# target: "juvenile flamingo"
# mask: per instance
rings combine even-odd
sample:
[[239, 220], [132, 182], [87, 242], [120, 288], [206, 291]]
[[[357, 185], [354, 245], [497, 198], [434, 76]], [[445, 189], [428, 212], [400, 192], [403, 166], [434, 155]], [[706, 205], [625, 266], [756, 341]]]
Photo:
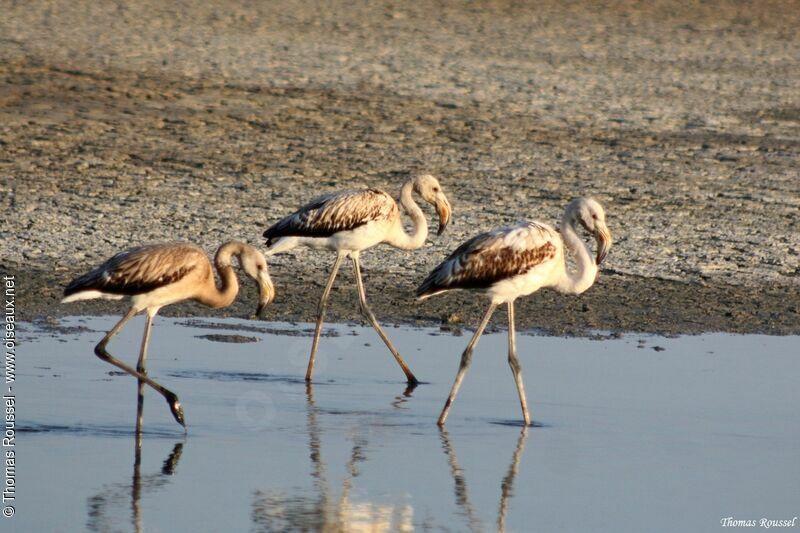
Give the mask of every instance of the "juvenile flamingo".
[[413, 222], [412, 234], [405, 233], [397, 204], [389, 194], [374, 188], [333, 193], [318, 198], [268, 228], [263, 235], [266, 239], [268, 256], [286, 251], [300, 245], [334, 251], [338, 253], [318, 306], [318, 316], [305, 381], [311, 381], [328, 297], [341, 264], [347, 256], [351, 259], [358, 289], [361, 312], [374, 328], [391, 352], [403, 371], [409, 384], [418, 384], [417, 380], [384, 332], [367, 303], [361, 274], [359, 253], [382, 242], [404, 250], [418, 249], [424, 244], [428, 231], [427, 219], [411, 195], [415, 192], [437, 209], [440, 221], [438, 235], [443, 232], [451, 216], [450, 204], [437, 179], [429, 175], [421, 175], [408, 180], [401, 188], [400, 203]]
[[[157, 244], [138, 247], [117, 254], [93, 270], [73, 280], [65, 289], [62, 303], [99, 298], [115, 300], [130, 298], [131, 308], [95, 347], [95, 355], [139, 379], [141, 403], [141, 384], [147, 384], [164, 396], [176, 421], [185, 427], [183, 409], [176, 395], [147, 376], [145, 366], [148, 346], [153, 318], [162, 307], [190, 298], [212, 308], [226, 307], [233, 302], [239, 290], [239, 284], [230, 259], [235, 255], [243, 271], [257, 283], [260, 293], [259, 304], [255, 314], [259, 315], [274, 297], [274, 287], [269, 275], [266, 260], [260, 251], [244, 243], [232, 241], [224, 244], [217, 251], [214, 263], [221, 280], [221, 287], [217, 286], [211, 264], [204, 251], [195, 245], [182, 243]], [[144, 310], [147, 314], [138, 362], [136, 370], [110, 355], [105, 347], [130, 319]], [[141, 427], [141, 410], [138, 412], [137, 429]]]
[[[551, 288], [566, 294], [581, 294], [593, 284], [598, 273], [598, 266], [606, 256], [612, 243], [610, 232], [606, 226], [604, 209], [592, 198], [577, 198], [568, 205], [561, 221], [559, 233], [549, 225], [537, 222], [522, 222], [515, 226], [496, 229], [479, 235], [465, 242], [429, 274], [417, 290], [417, 296], [422, 299], [453, 289], [475, 289], [484, 291], [490, 300], [489, 308], [462, 355], [460, 366], [448, 398], [438, 420], [439, 426], [443, 426], [471, 361], [473, 350], [497, 306], [506, 302], [508, 311], [508, 359], [517, 387], [525, 426], [531, 425], [520, 365], [516, 355], [515, 336], [514, 301], [520, 296], [528, 295], [542, 288]], [[595, 236], [598, 245], [597, 256], [593, 259], [586, 245], [575, 232], [578, 224]], [[575, 258], [577, 269], [568, 271], [566, 264], [567, 250]]]

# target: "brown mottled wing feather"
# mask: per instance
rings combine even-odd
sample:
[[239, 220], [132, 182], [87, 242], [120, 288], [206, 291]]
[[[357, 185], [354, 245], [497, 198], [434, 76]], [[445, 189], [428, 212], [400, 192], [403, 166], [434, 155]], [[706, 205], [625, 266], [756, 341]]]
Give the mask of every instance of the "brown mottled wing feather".
[[355, 191], [348, 191], [330, 194], [316, 199], [268, 228], [262, 235], [267, 238], [268, 246], [281, 237], [294, 236], [317, 237], [328, 237], [338, 232], [351, 230], [373, 221], [389, 218], [397, 208], [395, 201], [386, 193], [377, 189], [366, 189]]
[[142, 246], [119, 253], [88, 273], [73, 280], [65, 289], [64, 296], [87, 290], [95, 290], [110, 294], [127, 295], [141, 294], [177, 282], [195, 270], [205, 268], [210, 270], [210, 264], [204, 252], [199, 248], [189, 244], [174, 243]]
[[453, 289], [484, 289], [499, 281], [523, 274], [538, 265], [556, 256], [559, 235], [549, 227], [535, 222], [526, 222], [517, 226], [498, 229], [478, 235], [462, 244], [444, 261], [431, 272], [417, 289], [417, 297], [423, 297]]

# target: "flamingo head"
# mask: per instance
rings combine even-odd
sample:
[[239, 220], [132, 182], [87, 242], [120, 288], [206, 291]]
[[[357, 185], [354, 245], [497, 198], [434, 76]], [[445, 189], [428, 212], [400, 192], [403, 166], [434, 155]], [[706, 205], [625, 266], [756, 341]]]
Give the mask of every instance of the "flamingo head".
[[413, 188], [424, 200], [435, 207], [439, 216], [439, 228], [437, 234], [441, 235], [450, 221], [452, 210], [451, 206], [438, 180], [434, 176], [427, 174], [416, 176], [413, 180]]
[[606, 225], [605, 217], [605, 213], [600, 203], [592, 198], [584, 197], [572, 201], [567, 208], [567, 219], [574, 226], [579, 224], [588, 232], [594, 235], [598, 246], [596, 258], [596, 264], [599, 265], [604, 260], [608, 253], [612, 244], [612, 237], [609, 230]]
[[267, 263], [263, 254], [254, 248], [248, 246], [240, 256], [240, 261], [242, 268], [247, 275], [256, 282], [259, 292], [259, 303], [255, 313], [255, 317], [259, 317], [267, 306], [274, 300], [275, 294], [275, 288], [270, 276]]

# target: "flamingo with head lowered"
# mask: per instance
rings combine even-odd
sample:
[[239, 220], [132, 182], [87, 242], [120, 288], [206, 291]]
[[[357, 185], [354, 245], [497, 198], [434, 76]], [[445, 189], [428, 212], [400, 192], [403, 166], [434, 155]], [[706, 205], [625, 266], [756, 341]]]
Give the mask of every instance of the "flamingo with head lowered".
[[359, 258], [361, 252], [382, 242], [403, 250], [415, 250], [424, 245], [428, 232], [428, 225], [424, 214], [413, 198], [414, 192], [437, 209], [439, 217], [439, 235], [446, 228], [451, 215], [451, 206], [438, 180], [430, 175], [420, 175], [408, 180], [401, 188], [400, 204], [412, 220], [413, 230], [409, 235], [404, 229], [397, 203], [388, 193], [373, 188], [333, 193], [319, 197], [271, 226], [263, 233], [268, 247], [267, 255], [277, 254], [301, 245], [313, 248], [332, 250], [337, 254], [318, 307], [318, 316], [305, 381], [311, 381], [327, 301], [341, 263], [347, 256], [351, 259], [359, 295], [360, 310], [386, 344], [403, 371], [409, 384], [419, 383], [380, 326], [368, 304], [362, 279]]
[[[98, 298], [116, 300], [130, 298], [131, 307], [121, 320], [105, 335], [95, 348], [96, 355], [138, 379], [140, 384], [140, 399], [142, 383], [148, 385], [164, 396], [176, 421], [185, 427], [183, 409], [176, 395], [147, 376], [145, 365], [153, 318], [162, 307], [184, 300], [191, 299], [213, 308], [221, 308], [231, 304], [238, 293], [239, 284], [230, 259], [235, 256], [245, 273], [257, 283], [259, 290], [259, 304], [255, 314], [259, 315], [274, 298], [274, 287], [269, 275], [266, 260], [260, 251], [244, 243], [232, 241], [222, 245], [217, 251], [214, 262], [222, 284], [217, 286], [211, 264], [204, 251], [195, 245], [182, 243], [157, 244], [138, 247], [116, 254], [98, 267], [75, 279], [66, 287], [62, 303]], [[108, 343], [130, 319], [144, 311], [147, 316], [136, 370], [110, 355], [106, 349]], [[137, 429], [141, 428], [141, 409], [137, 421]]]
[[[580, 294], [593, 285], [598, 273], [598, 267], [609, 251], [612, 239], [605, 222], [605, 212], [598, 202], [590, 198], [577, 198], [567, 206], [558, 232], [547, 224], [526, 221], [514, 226], [497, 229], [481, 234], [465, 242], [430, 273], [417, 290], [417, 296], [422, 299], [454, 289], [473, 289], [483, 291], [490, 300], [489, 308], [462, 355], [460, 366], [448, 398], [438, 420], [440, 426], [444, 425], [449, 411], [471, 362], [473, 350], [497, 306], [506, 303], [508, 310], [508, 359], [517, 387], [525, 426], [531, 425], [520, 365], [516, 355], [515, 336], [514, 302], [516, 298], [530, 294], [542, 288], [551, 288], [566, 294]], [[596, 237], [598, 248], [594, 259], [576, 231], [578, 225]], [[566, 265], [567, 253], [573, 254], [577, 268], [571, 272]]]

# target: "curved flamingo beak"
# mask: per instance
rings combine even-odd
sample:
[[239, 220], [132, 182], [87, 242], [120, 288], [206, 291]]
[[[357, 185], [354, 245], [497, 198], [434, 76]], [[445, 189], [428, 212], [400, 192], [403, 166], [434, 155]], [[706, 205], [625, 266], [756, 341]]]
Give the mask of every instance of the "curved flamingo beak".
[[256, 279], [259, 289], [259, 303], [254, 315], [254, 318], [260, 318], [267, 306], [274, 300], [275, 294], [275, 288], [267, 271], [263, 269], [259, 274], [257, 281]]
[[598, 247], [596, 258], [596, 265], [600, 265], [607, 255], [612, 244], [612, 237], [607, 227], [603, 223], [602, 225], [598, 224], [596, 228], [595, 235]]
[[435, 202], [435, 206], [439, 216], [439, 227], [436, 235], [441, 235], [449, 223], [452, 211], [450, 204], [446, 196], [442, 193], [437, 195]]
[[174, 418], [181, 426], [186, 427], [183, 408], [177, 396], [172, 393], [166, 394], [166, 399]]

